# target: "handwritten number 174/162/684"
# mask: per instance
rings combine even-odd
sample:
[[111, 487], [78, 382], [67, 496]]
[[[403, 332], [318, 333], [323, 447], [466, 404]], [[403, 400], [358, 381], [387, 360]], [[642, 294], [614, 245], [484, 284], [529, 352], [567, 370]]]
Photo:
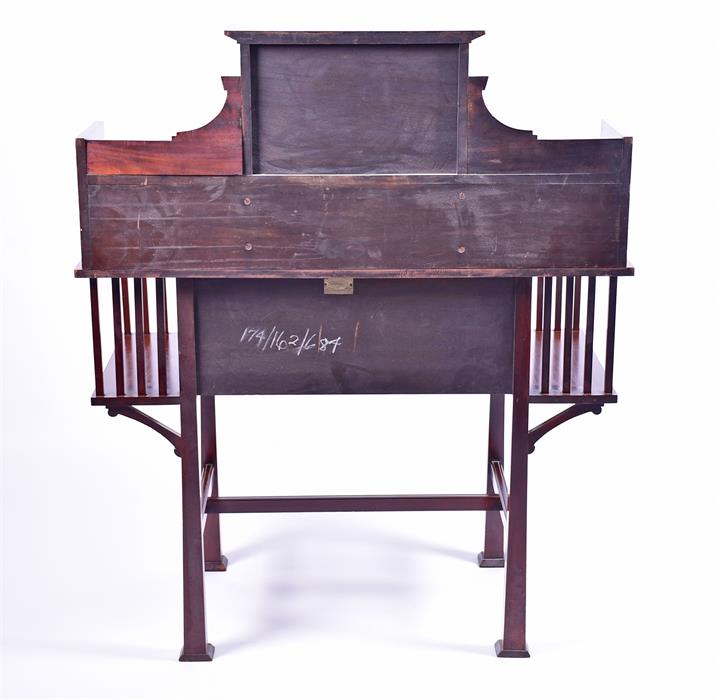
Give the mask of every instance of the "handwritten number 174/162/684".
[[278, 351], [294, 351], [298, 357], [303, 353], [312, 351], [319, 352], [328, 352], [334, 355], [337, 349], [341, 344], [341, 337], [330, 338], [323, 335], [322, 330], [313, 331], [308, 327], [303, 334], [290, 333], [273, 326], [270, 331], [266, 328], [254, 327], [245, 327], [239, 342], [253, 345], [257, 349], [263, 352], [267, 350]]

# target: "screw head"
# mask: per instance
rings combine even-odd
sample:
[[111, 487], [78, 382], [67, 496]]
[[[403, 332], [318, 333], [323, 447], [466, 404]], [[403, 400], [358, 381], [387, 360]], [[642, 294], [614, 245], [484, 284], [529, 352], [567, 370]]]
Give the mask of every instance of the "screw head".
[[243, 204], [247, 206], [251, 205], [251, 201], [250, 197], [245, 197], [243, 200]]
[[251, 251], [253, 248], [252, 243], [248, 242], [246, 244], [245, 242], [244, 249], [247, 251]]
[[460, 200], [464, 200], [466, 196], [464, 192], [460, 192], [458, 193], [458, 197]]
[[459, 254], [463, 254], [467, 251], [466, 250], [465, 246], [460, 246], [456, 249]]

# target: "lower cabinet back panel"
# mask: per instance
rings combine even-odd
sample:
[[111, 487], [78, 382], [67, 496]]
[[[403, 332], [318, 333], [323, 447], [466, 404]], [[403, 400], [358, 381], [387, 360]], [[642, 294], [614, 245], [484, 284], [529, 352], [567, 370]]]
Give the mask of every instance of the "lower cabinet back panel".
[[200, 394], [468, 393], [510, 393], [512, 389], [513, 320], [513, 279], [357, 279], [352, 295], [324, 295], [322, 279], [213, 279], [196, 281], [197, 362]]

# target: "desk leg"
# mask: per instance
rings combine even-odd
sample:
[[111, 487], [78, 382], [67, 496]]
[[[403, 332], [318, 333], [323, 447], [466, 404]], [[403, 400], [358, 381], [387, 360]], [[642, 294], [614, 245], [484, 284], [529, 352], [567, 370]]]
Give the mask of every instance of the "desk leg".
[[[491, 477], [490, 463], [494, 460], [504, 463], [504, 412], [505, 398], [503, 394], [490, 395], [488, 447], [487, 470], [487, 493], [491, 495], [495, 493]], [[485, 538], [484, 550], [478, 554], [478, 563], [480, 567], [485, 568], [504, 567], [504, 530], [500, 512], [486, 511]]]
[[[201, 465], [203, 469], [206, 464], [214, 464], [214, 476], [211, 497], [218, 497], [219, 493], [218, 486], [217, 446], [215, 408], [215, 397], [211, 395], [202, 395], [200, 400], [201, 410]], [[227, 558], [221, 554], [219, 514], [208, 514], [206, 518], [204, 529], [204, 566], [206, 571], [225, 571], [227, 567]]]
[[177, 278], [177, 296], [181, 426], [182, 498], [183, 564], [184, 644], [179, 660], [184, 661], [209, 661], [213, 658], [214, 647], [206, 642], [203, 569], [202, 522], [196, 399], [197, 395], [194, 297], [193, 280]]
[[531, 279], [525, 278], [515, 280], [515, 323], [511, 459], [506, 567], [506, 585], [504, 631], [503, 639], [495, 644], [498, 657], [529, 657], [525, 638], [527, 502], [529, 387], [530, 349]]

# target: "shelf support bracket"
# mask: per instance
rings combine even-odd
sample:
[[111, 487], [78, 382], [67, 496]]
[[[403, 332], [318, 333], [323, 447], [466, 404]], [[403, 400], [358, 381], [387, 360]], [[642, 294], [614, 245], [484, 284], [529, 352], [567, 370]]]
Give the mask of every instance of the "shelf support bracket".
[[582, 403], [573, 405], [548, 419], [537, 426], [529, 430], [528, 434], [529, 446], [529, 453], [533, 453], [535, 449], [535, 443], [542, 437], [555, 428], [569, 420], [578, 416], [591, 412], [597, 415], [601, 413], [603, 403], [594, 402], [592, 403]]
[[181, 435], [175, 431], [154, 418], [132, 406], [115, 406], [106, 408], [110, 417], [121, 415], [143, 424], [154, 430], [170, 442], [174, 447], [174, 453], [180, 457], [180, 449]]

